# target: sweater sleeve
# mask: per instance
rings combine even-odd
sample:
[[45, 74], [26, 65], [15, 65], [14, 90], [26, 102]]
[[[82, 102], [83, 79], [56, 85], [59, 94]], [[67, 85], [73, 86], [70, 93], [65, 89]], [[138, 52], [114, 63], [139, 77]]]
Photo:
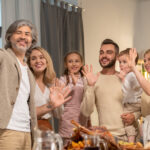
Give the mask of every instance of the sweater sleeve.
[[82, 112], [84, 116], [89, 117], [94, 110], [95, 98], [94, 90], [94, 86], [85, 86], [83, 98], [83, 100], [81, 104], [81, 108], [80, 106], [81, 112]]

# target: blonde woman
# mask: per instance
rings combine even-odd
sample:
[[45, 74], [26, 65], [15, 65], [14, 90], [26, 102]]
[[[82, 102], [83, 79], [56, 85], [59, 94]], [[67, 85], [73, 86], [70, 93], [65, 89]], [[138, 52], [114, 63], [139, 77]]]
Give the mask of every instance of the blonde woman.
[[[40, 47], [34, 47], [34, 48], [30, 50], [30, 52], [27, 57], [28, 58], [27, 61], [29, 66], [35, 77], [36, 82], [35, 95], [35, 103], [36, 107], [37, 115], [38, 120], [39, 128], [45, 129], [50, 128], [48, 129], [52, 129], [51, 124], [50, 126], [49, 120], [53, 115], [58, 118], [59, 118], [63, 108], [61, 106], [62, 104], [70, 99], [70, 97], [67, 97], [70, 91], [70, 90], [66, 88], [66, 90], [62, 90], [63, 87], [59, 85], [54, 87], [51, 87], [52, 84], [56, 76], [53, 66], [52, 60], [50, 56], [47, 51]], [[59, 91], [63, 91], [63, 93], [61, 92]]]

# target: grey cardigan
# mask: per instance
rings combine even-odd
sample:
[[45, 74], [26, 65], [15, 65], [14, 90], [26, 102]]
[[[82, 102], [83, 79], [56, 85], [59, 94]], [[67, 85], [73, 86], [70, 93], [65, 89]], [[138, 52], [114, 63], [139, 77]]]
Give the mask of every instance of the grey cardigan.
[[[21, 75], [21, 71], [19, 65], [17, 61], [16, 55], [14, 53], [11, 49], [3, 50], [5, 49], [0, 49], [0, 129], [5, 129], [7, 126], [9, 122], [12, 112], [15, 102], [17, 97], [20, 84]], [[31, 119], [31, 131], [33, 131], [33, 128], [36, 127], [37, 123], [36, 110], [35, 112], [34, 97], [35, 81], [34, 77], [29, 69], [28, 70], [29, 79], [30, 85], [30, 94], [28, 102]]]

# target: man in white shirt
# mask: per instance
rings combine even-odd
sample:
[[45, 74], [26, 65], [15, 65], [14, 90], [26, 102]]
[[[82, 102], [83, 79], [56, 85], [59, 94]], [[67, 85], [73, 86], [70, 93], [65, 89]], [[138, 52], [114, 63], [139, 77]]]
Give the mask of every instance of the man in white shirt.
[[35, 28], [32, 23], [26, 20], [17, 20], [9, 26], [5, 36], [6, 42], [5, 49], [0, 49], [0, 107], [1, 105], [0, 114], [0, 150], [31, 150], [31, 135], [34, 136], [31, 133], [37, 124], [36, 114], [34, 104], [34, 89], [35, 83], [34, 78], [27, 65], [25, 61], [25, 54], [27, 50], [35, 45], [37, 41], [37, 33]]

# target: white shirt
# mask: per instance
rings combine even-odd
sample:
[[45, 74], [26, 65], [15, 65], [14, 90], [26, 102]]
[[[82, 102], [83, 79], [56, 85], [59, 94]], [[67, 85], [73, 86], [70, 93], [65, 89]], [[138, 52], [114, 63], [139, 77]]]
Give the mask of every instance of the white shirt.
[[[35, 103], [36, 107], [41, 106], [50, 102], [50, 92], [49, 88], [45, 86], [44, 94], [43, 92], [42, 92], [37, 83], [36, 82], [35, 93], [35, 97], [34, 95]], [[63, 109], [63, 105], [59, 107], [54, 109], [54, 110], [46, 114], [41, 117], [43, 119], [48, 119], [52, 118], [53, 114], [56, 118], [60, 118], [60, 117], [62, 113], [64, 108]]]
[[[35, 101], [35, 105], [38, 107], [48, 103], [50, 101], [49, 94], [50, 96], [50, 91], [45, 85], [44, 93], [42, 92], [37, 83], [36, 82], [35, 93], [35, 97], [34, 95]], [[47, 119], [51, 118], [52, 114], [50, 113], [48, 113], [42, 116], [43, 119]]]
[[30, 132], [30, 118], [28, 102], [27, 102], [29, 98], [30, 90], [30, 86], [28, 74], [27, 70], [27, 66], [22, 65], [19, 60], [18, 61], [21, 71], [22, 77], [21, 75], [20, 87], [18, 93], [18, 94], [13, 110], [11, 118], [7, 127], [7, 129], [9, 129], [19, 131]]
[[124, 96], [123, 101], [123, 103], [136, 103], [140, 101], [141, 100], [142, 88], [141, 88], [139, 83], [137, 79], [136, 78], [135, 74], [133, 72], [129, 72], [126, 76], [124, 80], [124, 82], [122, 86], [123, 96]]

